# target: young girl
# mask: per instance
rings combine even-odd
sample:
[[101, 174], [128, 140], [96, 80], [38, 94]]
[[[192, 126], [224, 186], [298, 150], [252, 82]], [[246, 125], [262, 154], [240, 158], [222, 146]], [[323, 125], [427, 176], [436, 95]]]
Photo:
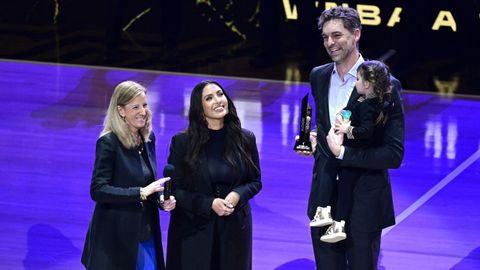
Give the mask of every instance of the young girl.
[[[334, 132], [346, 135], [343, 145], [351, 147], [369, 147], [382, 141], [378, 139], [383, 136], [383, 127], [387, 117], [387, 108], [391, 106], [390, 97], [391, 86], [390, 79], [390, 72], [387, 66], [383, 63], [379, 61], [365, 61], [357, 68], [357, 79], [355, 87], [359, 97], [340, 112], [337, 115], [337, 120], [334, 126]], [[331, 206], [318, 206], [314, 219], [310, 222], [310, 226], [315, 227], [330, 225], [326, 232], [321, 238], [322, 241], [332, 243], [340, 241], [346, 238], [345, 227], [345, 220], [348, 220], [351, 211], [353, 196], [353, 192], [357, 179], [363, 174], [369, 172], [363, 169], [351, 168], [340, 168], [335, 159], [330, 166], [336, 166], [336, 175], [325, 178], [325, 181], [335, 181], [338, 174], [338, 202], [336, 211], [335, 220], [331, 219]], [[325, 201], [330, 201], [333, 192], [331, 188], [323, 193], [323, 195], [329, 197]], [[334, 185], [324, 185], [328, 187], [332, 187]]]

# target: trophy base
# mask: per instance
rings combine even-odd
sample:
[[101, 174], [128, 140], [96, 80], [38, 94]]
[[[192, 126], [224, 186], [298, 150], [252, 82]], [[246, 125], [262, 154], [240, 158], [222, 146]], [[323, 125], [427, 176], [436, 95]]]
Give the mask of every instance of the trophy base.
[[313, 150], [311, 143], [312, 142], [296, 142], [294, 147], [294, 151], [303, 151], [312, 152]]

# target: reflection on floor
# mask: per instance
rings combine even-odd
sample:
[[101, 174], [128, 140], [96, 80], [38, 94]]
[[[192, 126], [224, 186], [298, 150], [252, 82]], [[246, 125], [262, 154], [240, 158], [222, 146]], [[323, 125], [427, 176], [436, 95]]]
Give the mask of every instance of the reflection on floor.
[[[94, 207], [89, 195], [89, 187], [94, 155], [95, 141], [101, 130], [103, 115], [114, 86], [120, 81], [129, 79], [138, 81], [149, 87], [149, 102], [154, 113], [154, 127], [157, 137], [158, 166], [164, 166], [171, 136], [185, 127], [190, 91], [195, 84], [204, 79], [215, 79], [225, 86], [235, 101], [243, 126], [256, 133], [261, 159], [263, 190], [253, 201], [253, 220], [254, 224], [253, 257], [254, 269], [314, 269], [314, 265], [307, 218], [305, 212], [311, 177], [312, 159], [297, 157], [291, 149], [297, 131], [300, 100], [309, 90], [309, 84], [187, 74], [43, 64], [0, 60], [0, 77], [3, 87], [3, 111], [0, 129], [0, 165], [3, 182], [0, 192], [0, 269], [83, 269], [79, 262], [86, 230]], [[391, 170], [397, 225], [384, 231], [379, 269], [480, 269], [480, 261], [478, 228], [480, 224], [479, 194], [480, 184], [480, 130], [475, 124], [475, 111], [480, 108], [480, 100], [409, 92], [403, 92], [406, 115], [406, 149], [404, 162], [399, 170]], [[165, 242], [169, 215], [161, 212], [162, 231]]]

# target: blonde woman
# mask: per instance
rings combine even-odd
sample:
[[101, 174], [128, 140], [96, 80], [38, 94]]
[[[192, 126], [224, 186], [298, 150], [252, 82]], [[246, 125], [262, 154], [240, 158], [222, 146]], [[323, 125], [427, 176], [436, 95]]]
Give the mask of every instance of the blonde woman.
[[165, 269], [159, 222], [158, 207], [168, 211], [174, 209], [176, 204], [175, 197], [165, 202], [159, 192], [163, 191], [163, 183], [170, 178], [163, 178], [156, 180], [157, 172], [155, 148], [155, 137], [152, 131], [152, 114], [148, 107], [146, 87], [132, 81], [126, 81], [117, 85], [111, 98], [104, 122], [104, 127], [96, 144], [96, 155], [90, 189], [91, 198], [96, 202], [95, 209], [88, 230], [82, 257], [82, 262], [87, 269]]

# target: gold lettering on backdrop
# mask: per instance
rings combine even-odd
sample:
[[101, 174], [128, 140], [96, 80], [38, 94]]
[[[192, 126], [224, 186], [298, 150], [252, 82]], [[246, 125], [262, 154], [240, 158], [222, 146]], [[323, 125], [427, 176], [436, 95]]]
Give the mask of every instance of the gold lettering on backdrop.
[[301, 75], [300, 68], [296, 65], [289, 64], [285, 70], [285, 81], [300, 82], [301, 82]]
[[290, 0], [283, 0], [283, 4], [285, 12], [286, 18], [292, 20], [296, 20], [298, 19], [298, 15], [296, 6], [294, 5], [291, 6], [290, 4]]
[[397, 23], [399, 23], [401, 19], [400, 18], [400, 14], [402, 10], [402, 8], [398, 7], [396, 7], [392, 13], [392, 14], [387, 24], [388, 27], [392, 27]]
[[[375, 5], [357, 4], [356, 8], [359, 13], [362, 25], [377, 26], [381, 24], [381, 8]], [[457, 27], [456, 22], [451, 12], [443, 10], [438, 13], [438, 14], [436, 19], [431, 29], [435, 31], [438, 31], [440, 27], [449, 27], [455, 32], [457, 31]], [[290, 3], [291, 0], [283, 0], [284, 11], [287, 19], [292, 20], [298, 20], [298, 14], [296, 5]], [[395, 7], [386, 25], [389, 27], [393, 27], [400, 23], [401, 19], [400, 16], [404, 8], [400, 7]], [[325, 2], [325, 10], [338, 6], [336, 2]], [[320, 7], [320, 1], [315, 1], [315, 7]], [[341, 5], [345, 7], [349, 7], [348, 3], [342, 3]]]
[[438, 89], [437, 90], [440, 94], [450, 96], [454, 94], [458, 88], [460, 81], [460, 79], [458, 75], [454, 75], [448, 80], [440, 80], [437, 75], [433, 77], [434, 86]]
[[337, 4], [333, 2], [325, 2], [325, 10], [332, 8], [337, 6]]
[[[332, 8], [337, 6], [338, 5], [334, 2], [325, 2], [325, 10]], [[347, 3], [342, 3], [342, 6], [345, 7], [349, 7]]]
[[439, 30], [440, 27], [449, 27], [454, 31], [452, 32], [456, 32], [457, 28], [456, 23], [450, 11], [440, 11], [432, 27], [432, 30]]
[[378, 6], [372, 5], [366, 5], [358, 4], [357, 6], [357, 10], [360, 16], [361, 24], [364, 25], [380, 25], [381, 21], [380, 13], [380, 9]]

